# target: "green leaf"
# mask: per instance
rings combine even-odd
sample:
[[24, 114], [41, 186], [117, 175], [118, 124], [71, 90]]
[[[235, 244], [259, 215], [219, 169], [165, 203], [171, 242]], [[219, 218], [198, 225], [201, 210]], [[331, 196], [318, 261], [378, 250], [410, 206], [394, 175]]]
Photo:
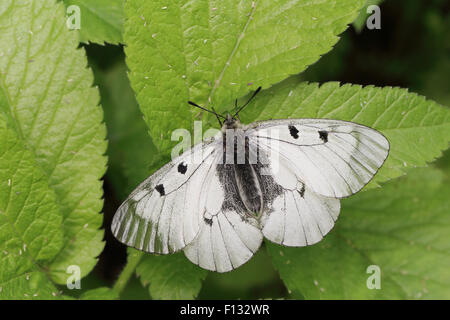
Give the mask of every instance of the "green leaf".
[[405, 173], [408, 168], [423, 166], [441, 155], [443, 150], [448, 148], [450, 140], [450, 109], [435, 103], [405, 89], [388, 87], [382, 88], [371, 86], [364, 87], [357, 85], [341, 85], [336, 82], [325, 83], [321, 86], [315, 83], [299, 83], [296, 78], [292, 78], [260, 93], [255, 102], [248, 106], [241, 115], [242, 122], [248, 123], [259, 120], [290, 118], [327, 118], [351, 121], [377, 129], [387, 137], [390, 143], [390, 152], [387, 160], [368, 187], [372, 187], [380, 183], [399, 176]]
[[118, 44], [122, 42], [123, 24], [124, 17], [123, 0], [63, 0], [67, 8], [74, 5], [80, 8], [80, 20], [79, 41], [86, 43], [91, 42], [99, 44], [104, 44], [105, 42], [113, 44]]
[[81, 300], [115, 300], [119, 298], [119, 295], [114, 291], [109, 288], [105, 287], [101, 287], [99, 288], [93, 289], [83, 293], [80, 297]]
[[367, 8], [372, 5], [378, 5], [384, 0], [367, 0], [365, 5], [364, 6], [361, 10], [359, 15], [355, 21], [354, 20], [353, 25], [357, 32], [361, 32], [364, 27], [365, 27], [367, 19], [370, 16], [367, 12]]
[[357, 15], [365, 0], [311, 0], [306, 2], [302, 0], [256, 1], [219, 1], [209, 0], [189, 1], [162, 0], [156, 1], [136, 0], [125, 3], [126, 20], [124, 36], [131, 83], [157, 148], [165, 155], [173, 144], [170, 140], [171, 132], [177, 128], [192, 128], [193, 121], [201, 114], [186, 104], [188, 100], [221, 110], [232, 105], [233, 99], [254, 90], [259, 86], [266, 88], [293, 74], [299, 73], [316, 61], [338, 41], [338, 36]]
[[285, 292], [284, 285], [280, 279], [278, 273], [275, 269], [264, 245], [263, 245], [247, 263], [236, 269], [230, 272], [225, 273], [209, 272], [207, 277], [203, 284], [201, 291], [198, 297], [199, 300], [206, 299], [244, 300], [249, 299], [277, 299], [284, 296]]
[[34, 155], [24, 145], [13, 130], [7, 127], [5, 118], [0, 112], [0, 299], [38, 299], [53, 298], [57, 290], [49, 279], [46, 269], [52, 259], [57, 255], [63, 244], [63, 234], [61, 229], [62, 219], [53, 190], [49, 189], [47, 178], [40, 168], [36, 165]]
[[207, 275], [207, 271], [193, 264], [181, 252], [171, 255], [159, 255], [161, 256], [147, 254], [143, 257], [136, 270], [137, 275], [141, 278], [141, 283], [145, 286], [149, 285], [149, 290], [150, 294], [153, 299], [171, 299], [175, 300], [188, 299], [194, 299], [198, 294], [202, 286], [202, 282]]
[[[323, 241], [314, 246], [302, 248], [287, 248], [272, 244], [267, 244], [275, 265], [288, 288], [294, 292], [300, 292], [306, 299], [450, 299], [450, 218], [449, 214], [450, 202], [450, 185], [441, 172], [435, 169], [413, 169], [408, 176], [386, 184], [382, 188], [364, 192], [342, 201], [342, 211], [335, 228]], [[367, 279], [373, 274], [365, 272], [370, 265], [378, 265], [381, 271], [381, 289], [368, 289], [366, 285]]]
[[442, 157], [435, 163], [436, 167], [440, 168], [446, 175], [448, 179], [449, 178], [450, 180], [450, 149], [448, 149], [444, 152], [443, 157]]
[[106, 147], [106, 132], [101, 109], [98, 105], [99, 99], [98, 89], [92, 88], [93, 79], [92, 72], [86, 68], [87, 63], [84, 51], [77, 48], [79, 44], [76, 34], [66, 29], [63, 5], [52, 0], [46, 1], [33, 0], [17, 1], [0, 1], [0, 96], [4, 96], [0, 111], [6, 114], [8, 121], [24, 144], [34, 155], [36, 164], [41, 168], [47, 178], [49, 187], [54, 190], [63, 220], [64, 243], [62, 249], [49, 266], [49, 274], [53, 281], [64, 285], [67, 277], [66, 270], [69, 265], [78, 265], [81, 269], [81, 276], [88, 274], [97, 262], [97, 257], [103, 249], [103, 230], [99, 230], [102, 223], [102, 217], [99, 213], [102, 207], [102, 184], [99, 180], [105, 171], [106, 161], [104, 154]]
[[151, 299], [148, 288], [143, 287], [140, 281], [136, 276], [130, 278], [125, 288], [120, 294], [120, 299], [123, 300], [149, 300]]
[[108, 154], [109, 162], [107, 175], [108, 179], [112, 184], [119, 199], [124, 200], [134, 188], [150, 175], [155, 163], [159, 160], [159, 155], [148, 133], [148, 130], [136, 101], [134, 93], [130, 86], [126, 71], [126, 66], [122, 61], [105, 70], [95, 67], [93, 68], [96, 80], [98, 84], [102, 99], [101, 103], [104, 109], [105, 115], [105, 121], [108, 127], [108, 139], [109, 143]]

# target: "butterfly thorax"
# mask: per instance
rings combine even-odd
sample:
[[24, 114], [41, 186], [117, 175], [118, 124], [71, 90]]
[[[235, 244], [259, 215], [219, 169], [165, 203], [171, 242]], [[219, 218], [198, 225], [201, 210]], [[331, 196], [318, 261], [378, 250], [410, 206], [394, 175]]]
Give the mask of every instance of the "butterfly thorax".
[[233, 115], [228, 114], [222, 126], [222, 131], [224, 134], [226, 130], [240, 129], [243, 128], [243, 127], [239, 120], [233, 117], [231, 116]]

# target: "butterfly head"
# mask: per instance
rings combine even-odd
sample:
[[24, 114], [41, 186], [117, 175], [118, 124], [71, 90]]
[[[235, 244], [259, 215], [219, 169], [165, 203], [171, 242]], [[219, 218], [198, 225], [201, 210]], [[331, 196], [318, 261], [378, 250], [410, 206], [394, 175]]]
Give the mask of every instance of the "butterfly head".
[[191, 101], [188, 101], [188, 105], [189, 104], [202, 110], [210, 113], [214, 114], [222, 127], [222, 130], [231, 129], [236, 129], [241, 127], [241, 124], [239, 120], [239, 112], [243, 110], [253, 99], [260, 91], [262, 87], [258, 87], [258, 88], [249, 99], [245, 104], [238, 108], [237, 103], [237, 98], [235, 101], [235, 114], [233, 115], [229, 114], [228, 113], [226, 117], [218, 113], [211, 106], [211, 110], [203, 107]]
[[231, 129], [237, 129], [241, 127], [241, 124], [238, 118], [231, 115], [232, 114], [227, 114], [226, 118], [223, 123], [222, 128], [222, 130]]

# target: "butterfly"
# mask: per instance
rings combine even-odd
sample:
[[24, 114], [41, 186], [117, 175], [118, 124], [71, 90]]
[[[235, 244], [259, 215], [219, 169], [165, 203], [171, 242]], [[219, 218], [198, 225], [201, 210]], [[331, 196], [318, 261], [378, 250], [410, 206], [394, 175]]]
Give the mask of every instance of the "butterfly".
[[354, 194], [362, 189], [374, 176], [387, 158], [390, 146], [388, 140], [379, 132], [371, 128], [351, 122], [326, 119], [287, 119], [264, 121], [243, 125], [239, 119], [239, 112], [259, 93], [260, 87], [243, 106], [232, 115], [224, 116], [191, 102], [190, 104], [216, 115], [222, 128], [219, 134], [196, 145], [162, 167], [138, 186], [116, 211], [111, 228], [115, 237], [124, 244], [154, 254], [168, 254], [183, 250], [186, 257], [192, 262], [207, 270], [222, 272], [228, 272], [246, 263], [258, 250], [264, 238], [281, 245], [293, 247], [302, 247], [318, 243], [333, 227], [340, 213], [340, 199]]

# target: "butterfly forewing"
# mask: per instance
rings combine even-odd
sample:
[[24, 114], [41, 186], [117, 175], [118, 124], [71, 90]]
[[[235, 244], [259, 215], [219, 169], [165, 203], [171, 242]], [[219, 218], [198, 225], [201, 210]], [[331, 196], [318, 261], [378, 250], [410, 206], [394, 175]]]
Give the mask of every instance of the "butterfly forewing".
[[[345, 121], [318, 119], [288, 119], [263, 122], [252, 127], [247, 131], [252, 143], [257, 144], [261, 150], [265, 150], [270, 157], [275, 157], [281, 166], [285, 167], [284, 171], [293, 172], [298, 180], [304, 183], [315, 192], [327, 197], [341, 198], [346, 197], [357, 192], [369, 182], [384, 162], [389, 152], [389, 144], [386, 138], [380, 133], [368, 127]], [[278, 172], [273, 172], [277, 182], [283, 184], [285, 179], [277, 178]]]
[[[124, 203], [120, 206], [115, 215], [112, 224], [112, 231], [116, 238], [127, 245], [149, 252], [158, 253], [169, 253], [177, 251], [183, 248], [195, 238], [199, 231], [203, 213], [199, 205], [202, 199], [201, 194], [201, 186], [205, 184], [207, 174], [212, 166], [216, 152], [215, 142], [210, 141], [199, 145], [181, 155], [160, 169], [136, 188]], [[200, 156], [194, 158], [195, 153]]]

